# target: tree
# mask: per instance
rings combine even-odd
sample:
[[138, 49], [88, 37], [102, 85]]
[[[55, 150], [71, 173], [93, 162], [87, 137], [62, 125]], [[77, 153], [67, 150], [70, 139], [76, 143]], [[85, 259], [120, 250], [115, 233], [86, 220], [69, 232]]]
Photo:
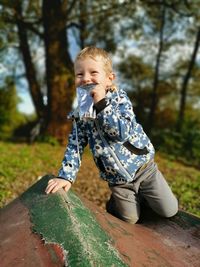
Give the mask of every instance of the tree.
[[140, 57], [133, 55], [128, 55], [125, 59], [118, 64], [118, 68], [121, 74], [122, 78], [121, 77], [122, 82], [126, 84], [127, 91], [131, 100], [133, 104], [134, 110], [138, 121], [146, 128], [148, 125], [145, 124], [147, 120], [147, 115], [148, 115], [147, 111], [150, 107], [150, 103], [151, 99], [150, 96], [152, 81], [153, 73], [153, 67], [150, 65], [145, 63]]
[[[162, 110], [159, 102], [161, 96], [166, 98], [166, 94], [171, 95], [177, 94], [174, 103], [176, 104], [178, 98], [178, 91], [179, 87], [177, 83], [174, 79], [175, 74], [177, 70], [172, 66], [176, 66], [176, 62], [180, 62], [182, 55], [177, 53], [176, 61], [171, 49], [176, 48], [176, 53], [185, 44], [191, 45], [191, 41], [194, 37], [194, 30], [191, 32], [191, 28], [195, 29], [195, 21], [198, 22], [198, 17], [197, 2], [188, 4], [188, 1], [173, 1], [163, 0], [161, 1], [141, 1], [137, 5], [137, 9], [134, 15], [134, 19], [129, 18], [128, 22], [123, 26], [126, 31], [124, 37], [129, 36], [133, 41], [133, 47], [136, 47], [136, 51], [136, 55], [141, 57], [141, 62], [154, 67], [154, 75], [150, 78], [152, 79], [151, 94], [151, 104], [149, 108], [149, 114], [146, 125], [148, 133], [150, 134], [152, 129], [156, 126], [158, 112]], [[129, 65], [128, 61], [133, 56], [130, 52], [127, 58], [127, 66]], [[189, 39], [186, 38], [187, 34], [190, 30], [191, 33]], [[175, 113], [177, 112], [176, 105], [175, 105], [173, 109]], [[132, 67], [132, 72], [135, 73], [134, 65]], [[167, 86], [172, 89], [171, 92], [166, 88]], [[125, 45], [125, 54], [128, 49]], [[191, 71], [187, 73], [191, 76], [192, 72]], [[133, 87], [134, 85], [134, 80], [132, 79]], [[174, 62], [174, 65], [168, 66]], [[138, 54], [137, 49], [140, 50]]]
[[6, 81], [5, 82], [5, 87], [1, 87], [0, 90], [0, 139], [6, 139], [11, 137], [13, 131], [18, 125], [20, 123], [24, 120], [23, 119], [19, 112], [17, 110], [17, 103], [19, 102], [19, 98], [17, 96], [16, 89], [14, 83], [10, 77], [7, 77]]
[[44, 32], [45, 59], [48, 103], [47, 108], [47, 131], [50, 135], [55, 136], [59, 139], [63, 139], [67, 131], [66, 118], [66, 112], [70, 111], [73, 100], [74, 93], [72, 73], [73, 69], [72, 61], [68, 49], [69, 41], [66, 32], [66, 17], [70, 12], [66, 10], [66, 6], [61, 1], [53, 0], [49, 2], [48, 0], [43, 0], [42, 12], [42, 16]]
[[[25, 69], [25, 75], [28, 81], [29, 88], [36, 110], [39, 119], [43, 118], [46, 124], [44, 128], [46, 133], [54, 136], [61, 141], [65, 140], [65, 136], [69, 126], [66, 122], [66, 114], [71, 108], [74, 96], [72, 59], [69, 48], [68, 30], [74, 28], [78, 33], [80, 48], [86, 44], [94, 44], [102, 34], [95, 27], [99, 24], [99, 20], [108, 13], [110, 14], [118, 9], [121, 4], [117, 1], [108, 2], [103, 0], [98, 4], [91, 1], [62, 1], [58, 0], [46, 1], [48, 0], [30, 2], [19, 0], [12, 2], [3, 0], [1, 12], [4, 23], [9, 24], [15, 34], [17, 28], [18, 37], [19, 49], [21, 53]], [[38, 43], [45, 52], [45, 84], [40, 84], [38, 77], [39, 73], [37, 64], [33, 59], [34, 52], [37, 53], [36, 48], [33, 52], [33, 44]], [[107, 32], [113, 28], [108, 24], [109, 18], [105, 22]], [[96, 40], [92, 40], [92, 36], [93, 29], [96, 36]], [[105, 37], [103, 42], [101, 42], [101, 46], [107, 42]], [[43, 97], [47, 97], [47, 102], [46, 104]], [[112, 40], [112, 36], [108, 35], [110, 40]], [[113, 44], [111, 50], [115, 50]], [[110, 41], [109, 45], [115, 43]]]
[[[169, 76], [173, 74], [173, 70], [165, 70], [164, 66], [171, 56], [170, 50], [176, 43], [185, 42], [185, 38], [178, 39], [177, 35], [178, 27], [182, 26], [182, 33], [187, 32], [188, 28], [186, 17], [193, 17], [188, 1], [172, 1], [168, 0], [156, 1], [124, 1], [114, 0], [110, 2], [103, 0], [99, 1], [79, 0], [70, 0], [66, 1], [56, 0], [49, 1], [45, 0], [26, 1], [22, 0], [11, 1], [3, 0], [2, 3], [0, 25], [4, 25], [3, 42], [3, 50], [5, 55], [5, 43], [10, 43], [10, 39], [14, 40], [15, 48], [21, 52], [24, 69], [19, 73], [15, 73], [15, 77], [26, 77], [39, 120], [43, 118], [45, 122], [45, 132], [65, 141], [66, 132], [69, 128], [65, 120], [66, 114], [71, 108], [74, 99], [73, 80], [73, 61], [70, 49], [72, 41], [69, 37], [69, 31], [73, 33], [73, 37], [80, 49], [87, 45], [97, 45], [111, 52], [120, 51], [119, 44], [131, 48], [132, 43], [142, 52], [134, 61], [140, 68], [140, 63], [145, 69], [147, 65], [151, 68], [151, 88], [148, 83], [148, 89], [143, 87], [143, 78], [138, 77], [137, 90], [143, 92], [137, 94], [137, 98], [148, 91], [149, 132], [156, 124], [156, 115], [160, 109], [159, 99], [169, 82]], [[44, 54], [43, 62], [41, 67], [35, 57], [41, 49]], [[141, 103], [136, 107], [139, 114], [143, 108], [143, 103], [139, 97], [136, 102]], [[154, 67], [154, 75], [152, 75], [152, 67]], [[126, 48], [125, 54], [129, 55]], [[169, 88], [177, 88], [176, 85]], [[150, 89], [153, 94], [149, 95]], [[44, 76], [42, 80], [39, 75]]]
[[177, 130], [180, 131], [182, 127], [184, 119], [185, 108], [186, 102], [187, 92], [188, 88], [188, 84], [192, 74], [192, 71], [195, 65], [195, 62], [200, 43], [200, 27], [198, 27], [196, 36], [196, 40], [195, 40], [193, 52], [189, 63], [188, 66], [188, 68], [185, 75], [183, 79], [181, 91], [180, 107], [179, 110], [177, 122]]
[[17, 2], [16, 0], [14, 5], [13, 3], [14, 12], [13, 19], [16, 24], [19, 40], [19, 48], [21, 52], [23, 59], [24, 64], [26, 73], [26, 77], [28, 81], [29, 85], [30, 93], [31, 94], [38, 118], [41, 118], [45, 116], [45, 107], [43, 101], [43, 96], [40, 89], [40, 85], [37, 80], [36, 72], [35, 67], [32, 60], [32, 57], [29, 45], [27, 29], [23, 20], [22, 7], [22, 2], [18, 0]]
[[148, 120], [148, 132], [150, 133], [154, 125], [155, 115], [158, 103], [158, 92], [159, 80], [159, 76], [161, 60], [162, 55], [164, 47], [164, 34], [166, 19], [166, 9], [165, 5], [164, 5], [160, 7], [160, 22], [158, 28], [159, 26], [159, 40], [158, 49], [156, 57], [156, 61], [154, 74], [152, 90], [151, 105]]

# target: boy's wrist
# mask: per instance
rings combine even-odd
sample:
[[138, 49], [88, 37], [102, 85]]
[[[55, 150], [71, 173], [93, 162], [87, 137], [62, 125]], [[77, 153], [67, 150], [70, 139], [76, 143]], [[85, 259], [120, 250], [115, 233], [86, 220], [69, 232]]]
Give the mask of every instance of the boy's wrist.
[[101, 100], [94, 104], [94, 109], [95, 107], [96, 111], [97, 114], [105, 108], [108, 104], [108, 102], [106, 98], [105, 98], [101, 99]]
[[72, 181], [69, 180], [63, 177], [59, 176], [56, 177], [56, 178], [64, 180], [70, 182], [72, 185]]

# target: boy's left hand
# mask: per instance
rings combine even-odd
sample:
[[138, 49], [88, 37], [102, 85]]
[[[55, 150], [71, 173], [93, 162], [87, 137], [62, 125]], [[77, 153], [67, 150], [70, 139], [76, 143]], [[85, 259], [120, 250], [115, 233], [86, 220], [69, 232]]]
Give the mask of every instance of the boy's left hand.
[[96, 103], [100, 101], [101, 99], [105, 98], [106, 94], [106, 88], [104, 88], [104, 86], [100, 84], [97, 84], [94, 89], [91, 90], [90, 94], [92, 97], [94, 101], [94, 103]]

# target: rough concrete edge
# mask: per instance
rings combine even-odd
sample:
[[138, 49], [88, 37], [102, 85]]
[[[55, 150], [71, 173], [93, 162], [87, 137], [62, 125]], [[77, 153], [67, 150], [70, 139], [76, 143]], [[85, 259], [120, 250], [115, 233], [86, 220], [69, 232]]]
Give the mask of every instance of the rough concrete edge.
[[[44, 244], [45, 245], [54, 245], [59, 248], [62, 252], [62, 261], [64, 261], [64, 266], [62, 267], [69, 267], [68, 262], [68, 255], [69, 251], [68, 251], [64, 248], [62, 244], [57, 243], [59, 242], [54, 242], [48, 241], [45, 237], [42, 232], [38, 232], [35, 227], [35, 225], [33, 219], [32, 213], [28, 208], [26, 204], [23, 200], [23, 195], [28, 191], [27, 189], [20, 197], [21, 202], [22, 200], [23, 205], [25, 205], [28, 211], [29, 219], [30, 217], [31, 226], [31, 230], [33, 234], [38, 236]], [[37, 183], [43, 178], [47, 176], [50, 178], [56, 177], [54, 175], [48, 174], [50, 175], [41, 176], [37, 179], [36, 183], [31, 186], [32, 187]], [[56, 252], [56, 256], [58, 256], [57, 254]]]
[[[59, 248], [61, 249], [63, 258], [62, 259], [64, 262], [64, 266], [62, 267], [69, 267], [68, 262], [68, 251], [63, 248], [65, 247], [61, 246], [63, 245], [55, 242], [53, 242], [47, 241], [43, 235], [41, 235], [43, 234], [35, 231], [33, 233], [39, 236], [44, 243], [44, 245], [55, 245]], [[32, 228], [33, 230], [33, 227]]]

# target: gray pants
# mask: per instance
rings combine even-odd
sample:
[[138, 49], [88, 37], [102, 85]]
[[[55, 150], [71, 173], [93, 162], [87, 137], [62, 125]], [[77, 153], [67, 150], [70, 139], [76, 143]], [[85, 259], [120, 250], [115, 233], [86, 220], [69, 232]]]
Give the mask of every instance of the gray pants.
[[154, 211], [161, 216], [166, 217], [172, 217], [177, 213], [178, 209], [178, 202], [167, 183], [162, 174], [158, 169], [157, 165], [152, 159], [144, 169], [138, 171], [133, 182], [121, 185], [109, 186], [112, 192], [111, 197], [107, 204], [107, 211], [110, 213], [123, 220], [133, 224], [137, 222], [140, 216], [140, 207], [141, 199], [144, 199], [149, 207]]

